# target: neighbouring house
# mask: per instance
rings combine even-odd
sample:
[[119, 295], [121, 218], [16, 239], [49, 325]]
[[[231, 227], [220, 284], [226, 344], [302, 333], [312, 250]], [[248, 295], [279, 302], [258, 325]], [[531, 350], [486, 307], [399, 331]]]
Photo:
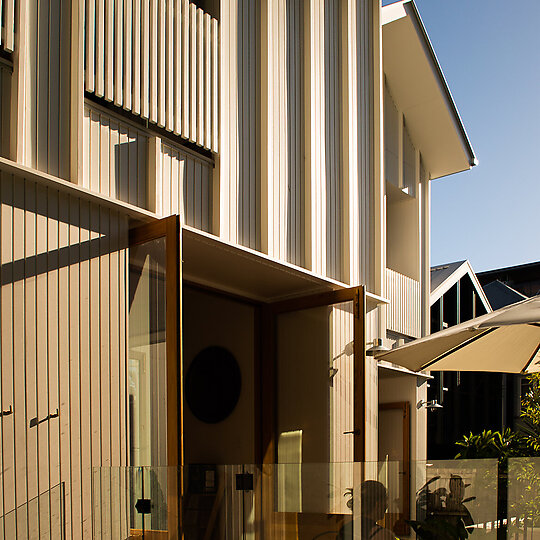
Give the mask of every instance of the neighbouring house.
[[[428, 400], [434, 405], [428, 413], [427, 430], [427, 454], [429, 459], [452, 459], [458, 452], [455, 442], [472, 433], [479, 433], [484, 430], [502, 430], [508, 427], [513, 428], [521, 410], [522, 376], [513, 374], [480, 372], [430, 372], [434, 379], [429, 383]], [[435, 332], [527, 298], [524, 294], [507, 285], [513, 278], [513, 268], [489, 271], [476, 274], [467, 260], [431, 267], [431, 333]], [[535, 273], [533, 268], [528, 268], [525, 276], [521, 266], [518, 274], [522, 290], [530, 291], [538, 275], [538, 265]]]
[[[496, 282], [502, 283], [507, 288], [503, 294], [500, 301], [512, 300], [511, 304], [522, 299], [540, 294], [540, 261], [530, 263], [486, 271], [477, 273], [477, 276], [485, 291], [492, 287], [503, 290]], [[501, 307], [508, 304], [501, 304]]]
[[157, 537], [298, 538], [338, 530], [352, 512], [344, 495], [359, 480], [357, 463], [374, 479], [384, 470], [393, 499], [387, 525], [404, 528], [415, 486], [410, 460], [426, 459], [426, 409], [415, 406], [426, 397], [426, 377], [374, 359], [372, 349], [425, 335], [430, 331], [429, 221], [431, 181], [473, 167], [475, 156], [414, 3], [406, 0], [382, 8], [378, 0], [254, 2], [247, 0], [83, 0], [76, 2], [5, 0], [0, 11], [0, 219], [1, 237], [0, 526], [5, 538], [132, 538], [152, 529]]

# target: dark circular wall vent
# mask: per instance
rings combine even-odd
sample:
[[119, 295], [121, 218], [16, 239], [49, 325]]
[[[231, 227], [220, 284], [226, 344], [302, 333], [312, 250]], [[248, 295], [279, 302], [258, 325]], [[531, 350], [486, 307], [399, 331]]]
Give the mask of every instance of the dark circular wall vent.
[[222, 347], [212, 346], [204, 349], [196, 355], [188, 369], [185, 381], [185, 395], [187, 404], [195, 417], [203, 422], [213, 424], [223, 421], [231, 414], [238, 402], [241, 389], [241, 373], [237, 361], [230, 351]]

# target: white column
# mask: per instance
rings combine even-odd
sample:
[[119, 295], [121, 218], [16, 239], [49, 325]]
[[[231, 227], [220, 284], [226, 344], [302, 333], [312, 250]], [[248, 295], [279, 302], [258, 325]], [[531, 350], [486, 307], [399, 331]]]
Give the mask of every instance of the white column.
[[421, 209], [420, 220], [421, 242], [420, 248], [421, 260], [421, 311], [422, 315], [421, 326], [421, 335], [424, 336], [430, 334], [430, 231], [430, 209], [431, 189], [429, 175], [426, 170], [420, 180], [420, 189]]

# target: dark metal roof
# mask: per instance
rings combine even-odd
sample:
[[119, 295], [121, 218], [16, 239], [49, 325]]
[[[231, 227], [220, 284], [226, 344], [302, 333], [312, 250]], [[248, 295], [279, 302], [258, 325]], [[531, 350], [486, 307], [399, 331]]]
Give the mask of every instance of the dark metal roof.
[[467, 260], [459, 261], [431, 267], [430, 271], [431, 281], [431, 285], [430, 290], [432, 292], [449, 278], [451, 277], [453, 273], [459, 269]]
[[476, 275], [482, 285], [490, 283], [497, 280], [511, 287], [527, 297], [534, 296], [540, 293], [540, 262], [533, 262], [524, 264], [481, 272]]
[[495, 310], [522, 300], [527, 298], [526, 296], [505, 284], [497, 280], [483, 286], [484, 291], [493, 309]]
[[507, 267], [485, 271], [476, 273], [479, 279], [482, 283], [489, 282], [490, 278], [495, 279], [502, 275], [508, 275], [515, 279], [516, 278], [522, 278], [535, 277], [540, 274], [540, 262], [533, 262], [514, 266]]

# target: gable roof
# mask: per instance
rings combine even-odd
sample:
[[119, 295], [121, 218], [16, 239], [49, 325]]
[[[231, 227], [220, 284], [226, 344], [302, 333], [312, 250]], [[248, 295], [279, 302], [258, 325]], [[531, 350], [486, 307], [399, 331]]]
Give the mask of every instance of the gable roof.
[[470, 278], [474, 288], [488, 313], [492, 311], [490, 303], [468, 260], [459, 261], [431, 267], [430, 274], [431, 281], [430, 306], [434, 304], [441, 297], [462, 278], [467, 274]]
[[483, 286], [483, 288], [493, 309], [495, 310], [500, 308], [523, 300], [527, 298], [526, 296], [500, 281], [496, 280]]
[[423, 160], [431, 179], [444, 176], [469, 169], [478, 163], [445, 78], [418, 11], [412, 0], [402, 0], [382, 8], [382, 21], [383, 67], [387, 83], [398, 108], [403, 111], [409, 132], [421, 151]]

